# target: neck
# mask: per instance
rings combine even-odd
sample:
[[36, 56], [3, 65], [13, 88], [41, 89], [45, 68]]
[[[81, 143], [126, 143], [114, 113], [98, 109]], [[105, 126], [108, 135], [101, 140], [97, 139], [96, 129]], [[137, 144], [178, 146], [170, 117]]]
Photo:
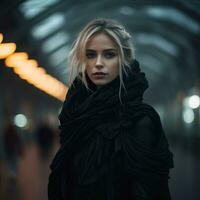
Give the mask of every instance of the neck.
[[97, 86], [97, 89], [100, 89], [101, 87], [102, 86]]

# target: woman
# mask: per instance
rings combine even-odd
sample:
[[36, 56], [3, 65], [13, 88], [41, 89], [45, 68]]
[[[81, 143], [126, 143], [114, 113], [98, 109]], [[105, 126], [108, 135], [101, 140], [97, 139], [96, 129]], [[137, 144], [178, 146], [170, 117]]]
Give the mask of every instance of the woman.
[[59, 117], [60, 123], [60, 142], [61, 146], [54, 159], [51, 165], [51, 173], [49, 177], [48, 192], [49, 200], [167, 200], [171, 199], [168, 185], [169, 173], [169, 169], [173, 167], [173, 156], [168, 147], [168, 143], [161, 125], [159, 116], [155, 110], [149, 105], [143, 102], [143, 93], [148, 87], [148, 83], [143, 72], [141, 72], [138, 61], [135, 59], [134, 50], [131, 45], [130, 36], [122, 26], [116, 21], [104, 19], [98, 19], [89, 23], [80, 33], [74, 43], [69, 58], [71, 68], [70, 79], [70, 86]]

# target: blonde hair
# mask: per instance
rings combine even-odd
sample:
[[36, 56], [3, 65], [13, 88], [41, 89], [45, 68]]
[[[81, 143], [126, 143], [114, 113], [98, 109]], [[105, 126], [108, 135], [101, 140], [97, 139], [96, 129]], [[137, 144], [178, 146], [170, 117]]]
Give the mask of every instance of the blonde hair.
[[[122, 74], [122, 70], [124, 71], [127, 76], [127, 71], [126, 67], [130, 68], [130, 64], [133, 59], [134, 61], [135, 53], [131, 41], [131, 36], [119, 22], [109, 19], [95, 19], [86, 25], [80, 33], [72, 45], [72, 49], [69, 53], [69, 60], [68, 58], [69, 63], [68, 63], [70, 68], [69, 81], [69, 88], [72, 84], [77, 75], [82, 81], [89, 90], [85, 74], [86, 64], [85, 60], [86, 54], [86, 47], [87, 43], [92, 36], [94, 36], [99, 33], [103, 32], [107, 34], [114, 41], [118, 48], [119, 62], [119, 76], [120, 80], [119, 97], [121, 93], [121, 87], [123, 86], [125, 90], [125, 88]], [[82, 76], [79, 76], [81, 72]]]

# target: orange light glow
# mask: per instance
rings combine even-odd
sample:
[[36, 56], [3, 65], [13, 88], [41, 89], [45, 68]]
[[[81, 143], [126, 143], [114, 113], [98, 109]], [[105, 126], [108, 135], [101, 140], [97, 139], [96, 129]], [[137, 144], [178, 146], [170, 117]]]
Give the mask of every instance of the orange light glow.
[[15, 73], [18, 74], [21, 79], [25, 80], [30, 84], [31, 84], [37, 88], [61, 101], [64, 101], [68, 88], [61, 82], [52, 76], [46, 73], [45, 69], [41, 68], [43, 67], [38, 67], [38, 65], [37, 61], [32, 59], [28, 60], [28, 54], [23, 52], [17, 52], [19, 53], [14, 53], [8, 56], [5, 61], [6, 66], [11, 67], [12, 67]]
[[46, 70], [44, 68], [40, 67], [38, 67], [37, 70], [37, 72], [41, 74], [45, 74], [46, 72]]
[[22, 63], [24, 63], [24, 60], [28, 59], [28, 54], [24, 52], [20, 52], [12, 54], [6, 58], [5, 62], [6, 66], [11, 67], [18, 67], [22, 66]]
[[0, 44], [3, 40], [3, 35], [4, 34], [0, 33]]
[[4, 59], [10, 55], [14, 52], [15, 52], [16, 48], [16, 44], [14, 43], [1, 43], [0, 46], [0, 59]]

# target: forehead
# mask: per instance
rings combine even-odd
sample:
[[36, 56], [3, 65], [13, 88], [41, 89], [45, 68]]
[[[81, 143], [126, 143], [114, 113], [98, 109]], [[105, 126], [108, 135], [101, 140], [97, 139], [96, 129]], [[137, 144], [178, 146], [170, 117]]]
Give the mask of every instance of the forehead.
[[107, 33], [99, 33], [97, 34], [96, 34], [89, 39], [86, 46], [87, 49], [117, 49], [117, 45], [116, 44], [111, 37], [106, 34]]

